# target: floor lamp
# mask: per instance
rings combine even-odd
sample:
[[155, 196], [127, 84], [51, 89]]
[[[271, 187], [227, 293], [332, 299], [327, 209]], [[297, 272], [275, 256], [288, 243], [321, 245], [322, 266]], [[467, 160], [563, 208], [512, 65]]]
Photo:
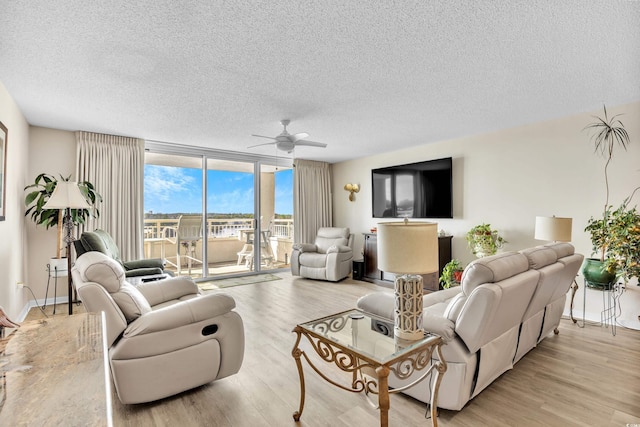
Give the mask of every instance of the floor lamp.
[[88, 209], [91, 207], [82, 194], [76, 182], [64, 181], [58, 181], [51, 196], [42, 208], [47, 209], [65, 209], [65, 213], [63, 221], [63, 226], [65, 234], [64, 239], [66, 244], [68, 291], [68, 305], [69, 315], [73, 314], [72, 299], [71, 255], [71, 245], [73, 241], [73, 222], [71, 216], [71, 209]]
[[395, 292], [394, 335], [398, 338], [408, 340], [418, 340], [424, 337], [422, 314], [423, 302], [423, 280], [421, 274], [428, 274], [438, 272], [439, 267], [437, 229], [437, 223], [419, 222], [409, 222], [406, 218], [404, 222], [393, 222], [379, 223], [377, 234], [378, 270], [396, 273], [394, 288]]

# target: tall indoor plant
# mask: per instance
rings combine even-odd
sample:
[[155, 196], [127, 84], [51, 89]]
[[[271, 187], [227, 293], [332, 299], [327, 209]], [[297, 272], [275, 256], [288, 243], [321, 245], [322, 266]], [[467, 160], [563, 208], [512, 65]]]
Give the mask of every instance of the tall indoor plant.
[[[25, 197], [25, 204], [27, 208], [24, 216], [29, 216], [37, 225], [41, 225], [48, 229], [54, 226], [58, 228], [58, 233], [56, 258], [61, 258], [61, 239], [64, 210], [54, 209], [45, 209], [44, 206], [53, 193], [58, 181], [70, 181], [70, 176], [66, 177], [62, 176], [58, 179], [51, 175], [43, 173], [36, 177], [33, 184], [26, 186], [24, 190], [28, 191]], [[95, 189], [94, 185], [88, 181], [78, 182], [79, 189], [92, 209], [71, 209], [71, 220], [74, 226], [85, 223], [89, 217], [99, 217], [99, 211], [96, 205], [102, 201], [102, 197]]]
[[610, 118], [604, 105], [604, 117], [595, 117], [596, 121], [583, 128], [592, 132], [591, 140], [594, 145], [594, 151], [600, 153], [605, 159], [604, 171], [605, 191], [605, 201], [601, 217], [590, 217], [585, 229], [590, 235], [594, 255], [598, 254], [598, 258], [586, 258], [582, 271], [586, 284], [592, 287], [603, 288], [609, 287], [619, 277], [626, 276], [619, 267], [628, 272], [628, 267], [622, 267], [622, 261], [618, 258], [626, 251], [624, 239], [629, 233], [628, 223], [635, 216], [635, 208], [629, 209], [629, 203], [633, 194], [628, 198], [616, 209], [609, 203], [610, 189], [608, 170], [616, 150], [622, 149], [626, 150], [630, 140], [629, 135], [617, 114]]

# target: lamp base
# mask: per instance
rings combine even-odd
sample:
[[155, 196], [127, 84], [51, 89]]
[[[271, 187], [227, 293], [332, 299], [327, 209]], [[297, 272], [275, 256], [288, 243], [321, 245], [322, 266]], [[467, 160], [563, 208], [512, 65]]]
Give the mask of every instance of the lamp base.
[[395, 318], [394, 335], [400, 339], [409, 340], [416, 340], [424, 338], [424, 334], [422, 322], [423, 294], [422, 276], [418, 275], [404, 275], [395, 277]]

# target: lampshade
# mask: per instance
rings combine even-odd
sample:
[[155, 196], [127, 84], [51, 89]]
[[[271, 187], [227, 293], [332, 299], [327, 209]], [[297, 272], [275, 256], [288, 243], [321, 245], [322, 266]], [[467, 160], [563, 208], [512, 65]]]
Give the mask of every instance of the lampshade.
[[378, 270], [402, 274], [425, 274], [437, 272], [439, 268], [438, 251], [437, 224], [426, 222], [406, 222], [386, 222], [378, 224], [377, 238], [378, 254]]
[[548, 217], [536, 216], [535, 233], [534, 238], [538, 240], [542, 240], [562, 242], [567, 242], [571, 241], [572, 235], [572, 218]]
[[58, 181], [54, 190], [48, 201], [44, 204], [43, 208], [48, 209], [64, 209], [68, 208], [75, 209], [87, 209], [91, 207], [82, 194], [76, 182], [64, 181]]

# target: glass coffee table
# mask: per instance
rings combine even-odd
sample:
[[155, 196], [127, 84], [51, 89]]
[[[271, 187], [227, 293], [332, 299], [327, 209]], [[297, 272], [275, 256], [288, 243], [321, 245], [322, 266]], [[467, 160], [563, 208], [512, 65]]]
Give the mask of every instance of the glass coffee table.
[[[435, 380], [432, 385], [430, 405], [432, 426], [437, 426], [437, 396], [442, 377], [447, 367], [441, 351], [442, 338], [436, 335], [428, 334], [422, 339], [411, 341], [393, 338], [393, 322], [354, 309], [296, 325], [293, 331], [298, 335], [291, 354], [296, 362], [300, 380], [301, 392], [299, 409], [292, 416], [298, 422], [302, 414], [305, 400], [305, 385], [302, 361], [303, 357], [313, 370], [326, 381], [344, 390], [357, 393], [363, 392], [368, 396], [378, 394], [377, 405], [380, 412], [380, 425], [384, 427], [388, 426], [389, 395], [400, 392], [418, 383], [435, 371]], [[300, 346], [302, 335], [306, 338], [317, 355], [322, 361], [335, 365], [341, 370], [351, 374], [351, 386], [346, 386], [330, 378], [317, 367], [309, 356]], [[406, 379], [415, 372], [420, 372], [419, 378], [407, 385], [390, 390], [388, 386], [388, 377], [392, 373], [400, 379]], [[435, 351], [437, 359], [432, 362], [432, 356]]]

